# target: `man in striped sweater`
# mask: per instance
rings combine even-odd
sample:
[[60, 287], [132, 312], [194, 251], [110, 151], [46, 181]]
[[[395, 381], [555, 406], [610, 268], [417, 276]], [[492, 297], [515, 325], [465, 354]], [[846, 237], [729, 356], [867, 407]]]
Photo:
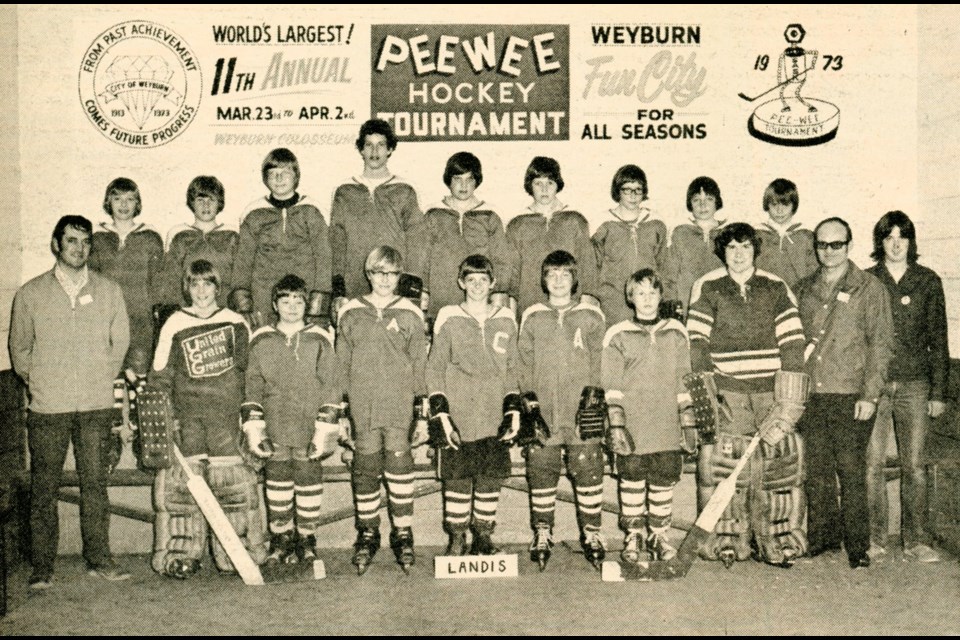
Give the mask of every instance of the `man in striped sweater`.
[[[755, 230], [746, 223], [731, 223], [715, 238], [714, 251], [726, 266], [707, 273], [693, 285], [687, 326], [691, 342], [691, 363], [693, 372], [713, 373], [725, 415], [717, 425], [716, 443], [701, 447], [698, 469], [698, 497], [703, 505], [717, 484], [730, 473], [755, 431], [780, 398], [787, 372], [803, 372], [804, 334], [794, 296], [782, 280], [753, 266], [762, 244]], [[759, 461], [740, 474], [743, 482], [701, 553], [709, 559], [721, 559], [728, 564], [751, 556], [751, 541], [755, 537], [754, 558], [789, 567], [793, 559], [805, 553], [807, 544], [802, 522], [804, 511], [802, 442], [796, 433], [789, 433], [775, 445], [761, 444]]]

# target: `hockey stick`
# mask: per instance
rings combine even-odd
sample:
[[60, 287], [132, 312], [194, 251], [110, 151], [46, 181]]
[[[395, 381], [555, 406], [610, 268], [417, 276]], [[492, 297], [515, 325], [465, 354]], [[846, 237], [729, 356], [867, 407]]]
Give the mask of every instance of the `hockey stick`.
[[177, 445], [173, 443], [172, 450], [175, 458], [187, 477], [187, 487], [227, 554], [245, 584], [251, 586], [265, 585], [264, 580], [259, 568], [250, 556], [219, 503], [204, 479], [193, 471]]
[[814, 68], [813, 64], [812, 66], [805, 69], [800, 73], [776, 85], [753, 97], [752, 98], [741, 92], [737, 95], [745, 101], [752, 102], [769, 93], [777, 89], [798, 78]]
[[762, 433], [758, 432], [751, 440], [730, 475], [718, 484], [714, 492], [681, 544], [675, 557], [669, 560], [660, 560], [635, 563], [622, 563], [615, 561], [603, 562], [602, 577], [603, 581], [619, 581], [628, 580], [657, 581], [685, 577], [697, 555], [699, 548], [712, 532], [735, 493], [738, 478], [762, 439]]

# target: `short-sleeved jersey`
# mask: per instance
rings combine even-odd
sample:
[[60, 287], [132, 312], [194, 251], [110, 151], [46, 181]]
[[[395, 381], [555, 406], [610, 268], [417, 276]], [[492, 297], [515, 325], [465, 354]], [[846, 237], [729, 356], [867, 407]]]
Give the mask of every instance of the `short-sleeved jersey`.
[[372, 191], [357, 177], [339, 186], [334, 193], [331, 209], [331, 226], [330, 237], [333, 259], [332, 274], [343, 276], [348, 297], [360, 296], [369, 290], [364, 271], [364, 263], [371, 250], [384, 244], [402, 252], [408, 272], [423, 278], [421, 273], [416, 273], [416, 266], [422, 263], [421, 249], [414, 242], [423, 220], [415, 190], [398, 176], [393, 177], [375, 187]]
[[235, 258], [232, 277], [234, 287], [248, 288], [252, 291], [255, 310], [267, 317], [273, 317], [271, 289], [284, 275], [294, 274], [305, 280], [308, 291], [329, 291], [331, 280], [331, 256], [327, 223], [316, 204], [308, 196], [302, 196], [296, 203], [286, 208], [278, 208], [267, 198], [262, 198], [249, 205], [241, 224], [239, 243]]
[[497, 435], [502, 418], [503, 399], [506, 394], [518, 391], [516, 364], [517, 326], [513, 314], [506, 308], [501, 308], [484, 321], [478, 320], [459, 305], [451, 305], [441, 309], [434, 326], [434, 338], [427, 367], [427, 386], [430, 393], [444, 393], [448, 399], [451, 415], [464, 441], [473, 441]]
[[655, 325], [645, 325], [633, 320], [624, 321], [611, 326], [603, 339], [602, 368], [602, 384], [606, 391], [606, 402], [624, 407], [628, 429], [634, 441], [637, 454], [679, 450], [681, 441], [679, 407], [689, 402], [690, 398], [683, 383], [683, 376], [690, 372], [690, 354], [686, 332], [679, 320], [660, 320]]
[[167, 237], [162, 283], [160, 289], [161, 303], [183, 305], [182, 281], [185, 271], [194, 261], [202, 259], [209, 261], [218, 271], [221, 281], [217, 297], [218, 306], [225, 307], [229, 294], [233, 287], [232, 271], [235, 255], [239, 241], [239, 233], [220, 224], [206, 233], [189, 224], [182, 224], [172, 228]]
[[427, 207], [423, 226], [417, 242], [423, 245], [417, 248], [424, 262], [413, 270], [423, 276], [425, 286], [430, 294], [429, 313], [435, 317], [441, 308], [459, 303], [464, 297], [458, 283], [459, 266], [466, 257], [476, 254], [483, 255], [490, 259], [494, 267], [493, 275], [499, 289], [507, 287], [509, 279], [508, 249], [501, 219], [487, 203], [483, 202], [461, 214], [440, 202]]
[[246, 372], [245, 405], [258, 405], [263, 411], [269, 435], [276, 444], [300, 448], [307, 446], [313, 434], [313, 423], [321, 406], [325, 404], [339, 404], [341, 399], [335, 377], [334, 337], [330, 332], [316, 325], [309, 324], [300, 330], [288, 336], [273, 326], [261, 327], [251, 337], [249, 362]]
[[599, 284], [596, 292], [609, 325], [631, 318], [633, 314], [625, 299], [625, 285], [628, 278], [637, 271], [644, 268], [653, 269], [663, 277], [663, 268], [667, 259], [668, 238], [666, 225], [660, 220], [651, 219], [648, 214], [632, 222], [620, 220], [611, 210], [610, 214], [615, 219], [604, 221], [593, 235], [599, 261]]
[[425, 395], [424, 372], [428, 348], [422, 311], [406, 298], [398, 297], [384, 308], [378, 309], [365, 298], [354, 298], [341, 308], [338, 317], [336, 344], [340, 388], [348, 394], [352, 418], [356, 429], [383, 429], [408, 428], [411, 420], [414, 395]]
[[523, 310], [542, 299], [541, 277], [542, 261], [553, 251], [564, 250], [573, 255], [577, 262], [580, 293], [596, 295], [597, 277], [597, 257], [590, 235], [589, 226], [584, 216], [579, 212], [563, 208], [551, 214], [549, 218], [539, 213], [526, 212], [512, 219], [507, 225], [506, 234], [510, 249], [511, 276], [508, 292], [517, 299], [519, 309]]
[[536, 392], [541, 405], [541, 413], [551, 428], [552, 434], [549, 444], [573, 444], [581, 442], [575, 431], [575, 419], [582, 391], [585, 386], [600, 386], [600, 371], [602, 344], [606, 323], [603, 313], [595, 305], [575, 301], [560, 309], [544, 303], [536, 303], [523, 312], [518, 343], [522, 390]]
[[[184, 430], [198, 423], [209, 432], [216, 430], [223, 435], [217, 438], [226, 449], [239, 428], [240, 406], [243, 400], [244, 377], [248, 359], [249, 333], [246, 323], [240, 315], [228, 309], [219, 309], [208, 318], [200, 318], [185, 310], [177, 311], [166, 322], [161, 329], [149, 382], [157, 385], [171, 394], [174, 413]], [[188, 455], [205, 452], [185, 452]]]

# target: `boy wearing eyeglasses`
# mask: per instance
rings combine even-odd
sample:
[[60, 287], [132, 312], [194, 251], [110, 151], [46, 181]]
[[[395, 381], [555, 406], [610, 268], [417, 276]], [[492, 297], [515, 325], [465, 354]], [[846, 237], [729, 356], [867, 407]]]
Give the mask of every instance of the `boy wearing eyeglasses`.
[[390, 543], [398, 562], [406, 570], [415, 561], [412, 530], [414, 477], [409, 428], [414, 400], [425, 395], [425, 369], [428, 349], [424, 328], [424, 316], [419, 307], [396, 292], [403, 266], [401, 254], [391, 246], [380, 246], [371, 251], [365, 260], [365, 272], [370, 284], [370, 294], [350, 300], [338, 312], [336, 348], [340, 382], [349, 399], [353, 436], [345, 434], [344, 442], [355, 451], [352, 466], [352, 484], [356, 509], [358, 535], [354, 548], [353, 563], [361, 575], [380, 546], [381, 481], [385, 478], [392, 525]]

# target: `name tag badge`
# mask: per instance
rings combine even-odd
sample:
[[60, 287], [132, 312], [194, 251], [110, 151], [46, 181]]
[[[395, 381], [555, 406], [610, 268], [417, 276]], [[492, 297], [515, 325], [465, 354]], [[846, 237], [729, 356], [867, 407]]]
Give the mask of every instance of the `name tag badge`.
[[91, 304], [93, 300], [92, 296], [88, 293], [89, 294], [84, 294], [78, 298], [79, 304], [84, 305]]
[[837, 295], [837, 301], [844, 303], [848, 303], [851, 297], [849, 293], [841, 291]]
[[911, 301], [910, 296], [906, 295], [901, 298], [901, 304], [904, 305], [909, 305]]

